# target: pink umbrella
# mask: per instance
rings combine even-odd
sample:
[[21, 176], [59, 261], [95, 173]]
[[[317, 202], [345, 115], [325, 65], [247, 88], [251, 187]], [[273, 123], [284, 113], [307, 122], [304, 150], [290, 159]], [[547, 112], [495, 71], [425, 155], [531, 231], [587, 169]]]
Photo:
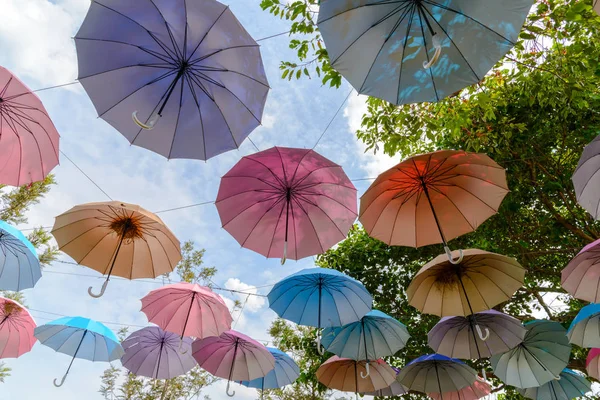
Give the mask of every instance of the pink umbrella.
[[249, 381], [266, 376], [275, 366], [275, 359], [265, 346], [245, 335], [233, 330], [229, 330], [218, 337], [211, 337], [196, 340], [192, 345], [193, 356], [201, 367], [215, 376], [228, 380], [226, 392], [228, 396], [233, 397], [236, 392], [229, 394], [230, 381]]
[[600, 239], [584, 247], [568, 264], [562, 271], [561, 280], [562, 287], [568, 292], [576, 298], [594, 303], [600, 302]]
[[34, 336], [34, 331], [36, 324], [29, 312], [18, 303], [10, 299], [6, 298], [0, 297], [0, 358], [17, 358], [23, 354], [29, 352], [32, 348], [37, 339]]
[[478, 379], [470, 386], [468, 386], [460, 390], [452, 392], [447, 392], [440, 395], [439, 393], [428, 393], [429, 397], [435, 400], [477, 400], [483, 398], [491, 393], [491, 386], [484, 381]]
[[276, 147], [242, 158], [222, 179], [216, 203], [223, 227], [243, 246], [270, 258], [282, 256], [282, 264], [288, 256], [295, 260], [322, 253], [345, 238], [357, 215], [357, 205], [356, 190], [340, 166], [311, 150], [291, 148]]
[[213, 336], [218, 336], [231, 328], [232, 318], [228, 309], [221, 297], [213, 292], [210, 288], [186, 282], [168, 285], [152, 291], [142, 299], [142, 311], [147, 315], [149, 322], [155, 323], [164, 330], [178, 334], [182, 337], [187, 336], [202, 338]]
[[59, 135], [41, 101], [28, 87], [5, 68], [0, 67], [0, 184], [19, 186], [43, 180], [59, 162]]
[[600, 348], [592, 348], [588, 354], [586, 361], [586, 367], [588, 375], [598, 380], [600, 379]]

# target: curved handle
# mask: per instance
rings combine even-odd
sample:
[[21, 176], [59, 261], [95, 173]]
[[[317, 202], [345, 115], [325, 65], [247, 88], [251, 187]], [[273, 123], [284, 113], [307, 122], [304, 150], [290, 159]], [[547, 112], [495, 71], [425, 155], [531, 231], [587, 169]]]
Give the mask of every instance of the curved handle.
[[160, 116], [159, 114], [154, 114], [150, 117], [146, 123], [143, 123], [137, 116], [138, 111], [134, 111], [132, 114], [132, 118], [135, 123], [141, 128], [145, 130], [150, 130], [154, 129], [154, 127]]
[[226, 389], [226, 394], [230, 397], [234, 397], [236, 392], [234, 391], [233, 390], [231, 394], [230, 391], [230, 385], [231, 381], [228, 381]]
[[55, 387], [61, 387], [64, 383], [68, 374], [68, 371], [62, 378], [60, 381], [60, 383], [57, 383], [57, 378], [54, 379], [53, 383]]
[[320, 333], [317, 337], [316, 342], [317, 350], [320, 355], [324, 355], [325, 354], [325, 350], [321, 345], [321, 337]]
[[363, 374], [363, 372], [360, 373], [361, 378], [365, 379], [370, 375], [370, 371], [369, 362], [367, 362], [365, 366], [366, 370], [366, 374]]
[[483, 334], [482, 330], [479, 325], [475, 325], [479, 338], [483, 341], [485, 341], [489, 338], [490, 334], [490, 330], [486, 327], [484, 327], [485, 333], [485, 337]]
[[444, 249], [446, 253], [448, 259], [450, 263], [455, 265], [459, 264], [463, 261], [464, 255], [462, 250], [461, 249], [457, 250], [459, 251], [459, 258], [455, 260], [452, 257], [452, 253], [449, 247], [448, 246], [444, 246]]
[[423, 67], [424, 69], [428, 69], [432, 67], [438, 60], [441, 54], [442, 49], [441, 44], [441, 40], [438, 34], [434, 34], [432, 38], [433, 45], [435, 49], [435, 52], [433, 56], [429, 61], [430, 62], [423, 62]]
[[558, 380], [557, 381], [561, 380], [561, 378], [559, 374], [558, 376], [554, 376], [554, 380]]
[[283, 257], [282, 255], [281, 261], [281, 265], [284, 265], [287, 259], [287, 247], [288, 243], [286, 240], [284, 243]]
[[485, 368], [482, 368], [482, 372], [483, 380], [485, 381], [487, 380], [487, 376]]
[[178, 351], [179, 351], [180, 354], [183, 355], [187, 354], [188, 351], [186, 350], [187, 351], [182, 351], [183, 339], [184, 338], [181, 338]]
[[93, 287], [90, 286], [88, 289], [88, 293], [91, 297], [95, 298], [99, 298], [103, 296], [107, 287], [109, 280], [110, 279], [107, 279], [102, 286], [99, 294], [94, 294], [92, 291]]

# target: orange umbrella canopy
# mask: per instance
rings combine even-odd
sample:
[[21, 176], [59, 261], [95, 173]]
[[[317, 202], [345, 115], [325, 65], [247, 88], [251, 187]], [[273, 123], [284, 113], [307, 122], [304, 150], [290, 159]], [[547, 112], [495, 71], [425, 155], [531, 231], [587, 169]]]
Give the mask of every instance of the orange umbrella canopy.
[[396, 380], [396, 372], [386, 363], [382, 360], [378, 360], [370, 364], [370, 372], [366, 368], [366, 361], [356, 361], [349, 359], [333, 356], [320, 366], [316, 373], [317, 378], [321, 383], [330, 388], [342, 391], [359, 393], [372, 392], [389, 387]]
[[111, 276], [115, 275], [129, 279], [152, 278], [171, 272], [181, 259], [180, 242], [158, 216], [137, 205], [114, 201], [78, 205], [57, 217], [52, 232], [61, 250], [73, 258], [78, 263], [93, 269], [107, 276], [100, 295], [95, 296], [88, 290], [91, 296], [98, 297], [102, 295]]
[[433, 244], [444, 243], [459, 236], [473, 231], [488, 218], [496, 213], [503, 199], [508, 192], [505, 170], [486, 155], [452, 150], [443, 150], [412, 157], [383, 173], [374, 182], [361, 198], [359, 219], [369, 235], [390, 245], [417, 247]]

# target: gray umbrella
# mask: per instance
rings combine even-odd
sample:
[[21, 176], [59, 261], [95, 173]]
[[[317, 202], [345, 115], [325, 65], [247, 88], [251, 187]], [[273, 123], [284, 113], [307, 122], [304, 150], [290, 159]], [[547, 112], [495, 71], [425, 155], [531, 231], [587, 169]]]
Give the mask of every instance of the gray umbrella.
[[586, 393], [591, 392], [591, 383], [583, 376], [569, 369], [564, 369], [560, 376], [561, 380], [553, 380], [539, 387], [518, 390], [520, 394], [527, 398], [538, 400], [569, 400], [581, 397], [586, 397]]
[[600, 136], [597, 136], [594, 140], [585, 147], [572, 179], [576, 194], [576, 197], [580, 205], [584, 208], [596, 219], [600, 219]]

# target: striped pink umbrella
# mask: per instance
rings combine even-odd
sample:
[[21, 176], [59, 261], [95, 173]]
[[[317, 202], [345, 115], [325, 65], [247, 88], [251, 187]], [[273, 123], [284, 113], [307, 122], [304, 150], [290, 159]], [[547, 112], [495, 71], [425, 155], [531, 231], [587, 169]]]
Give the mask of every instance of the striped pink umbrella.
[[265, 346], [245, 335], [234, 330], [230, 330], [217, 337], [211, 337], [196, 340], [192, 345], [193, 356], [201, 367], [215, 376], [228, 380], [226, 392], [228, 396], [233, 397], [235, 392], [229, 393], [230, 381], [249, 381], [266, 376], [275, 366], [275, 359]]
[[15, 186], [20, 186], [43, 180], [59, 162], [59, 135], [40, 99], [22, 82], [5, 68], [0, 67], [0, 184]]
[[214, 293], [210, 288], [185, 282], [165, 286], [152, 291], [142, 299], [142, 311], [147, 315], [149, 322], [154, 323], [166, 331], [176, 333], [182, 337], [187, 336], [198, 338], [203, 338], [220, 335], [231, 328], [232, 320], [229, 310], [220, 296]]
[[312, 150], [292, 148], [275, 147], [243, 158], [222, 178], [216, 203], [223, 227], [244, 247], [257, 252], [269, 258], [282, 258], [282, 263], [288, 258], [296, 260], [322, 253], [345, 238], [357, 215], [357, 204], [356, 189], [340, 166], [325, 158]]
[[0, 359], [5, 358], [16, 358], [30, 351], [37, 339], [34, 336], [34, 331], [36, 324], [29, 312], [17, 302], [7, 298], [0, 297]]

